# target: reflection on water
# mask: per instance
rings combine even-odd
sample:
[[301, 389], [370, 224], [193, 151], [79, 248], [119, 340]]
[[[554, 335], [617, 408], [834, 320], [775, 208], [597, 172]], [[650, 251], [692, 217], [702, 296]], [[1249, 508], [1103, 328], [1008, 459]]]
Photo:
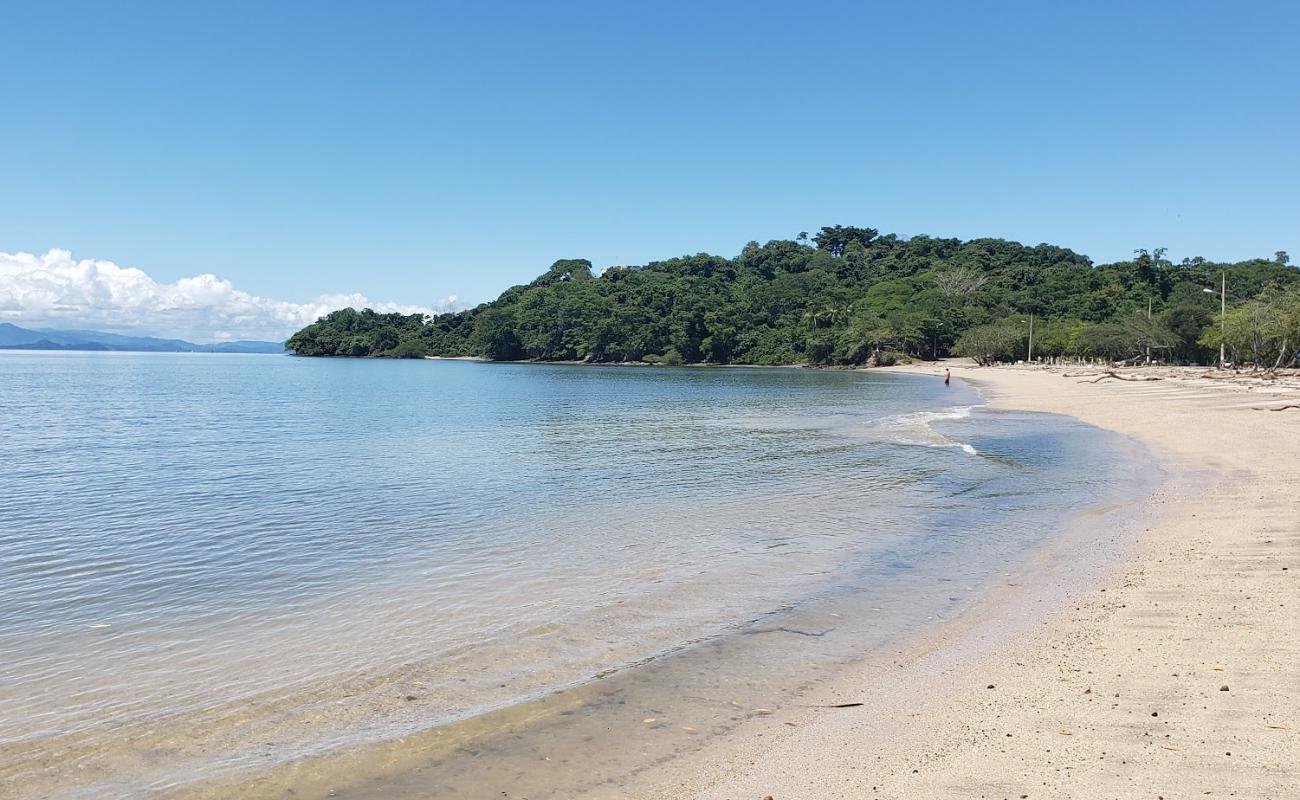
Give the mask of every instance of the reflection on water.
[[302, 757], [410, 734], [552, 692], [645, 660], [750, 625], [765, 614], [853, 593], [880, 592], [872, 631], [887, 634], [921, 606], [899, 597], [929, 592], [954, 577], [976, 579], [1037, 540], [1069, 509], [1098, 502], [1128, 463], [1101, 433], [1061, 420], [981, 412], [971, 391], [911, 376], [783, 370], [636, 369], [436, 362], [325, 361], [264, 356], [0, 353], [0, 404], [9, 411], [0, 443], [0, 778], [23, 796], [99, 796], [167, 790], [200, 779], [263, 771]]

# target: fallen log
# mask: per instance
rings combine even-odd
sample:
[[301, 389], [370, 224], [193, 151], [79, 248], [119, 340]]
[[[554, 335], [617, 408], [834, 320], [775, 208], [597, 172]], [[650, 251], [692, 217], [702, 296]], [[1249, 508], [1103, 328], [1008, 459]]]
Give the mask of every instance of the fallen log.
[[1110, 379], [1133, 382], [1158, 381], [1164, 379], [1158, 376], [1143, 375], [1133, 376], [1122, 376], [1113, 371], [1109, 371], [1092, 380], [1079, 381], [1082, 383], [1097, 383], [1103, 380]]

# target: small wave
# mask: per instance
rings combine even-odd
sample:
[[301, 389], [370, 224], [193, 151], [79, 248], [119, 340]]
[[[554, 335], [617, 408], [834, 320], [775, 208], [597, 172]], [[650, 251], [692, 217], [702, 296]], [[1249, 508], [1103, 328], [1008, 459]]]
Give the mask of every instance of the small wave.
[[957, 448], [970, 455], [978, 455], [977, 449], [969, 443], [953, 440], [933, 428], [934, 422], [954, 421], [969, 418], [975, 406], [957, 406], [941, 410], [917, 412], [888, 416], [872, 423], [868, 427], [882, 440], [898, 444], [939, 448]]
[[764, 416], [740, 416], [713, 420], [711, 424], [727, 427], [739, 427], [752, 430], [821, 431], [838, 435], [902, 445], [960, 449], [969, 455], [979, 455], [977, 449], [968, 443], [953, 440], [933, 428], [932, 423], [957, 421], [970, 417], [976, 405], [950, 407], [945, 409], [888, 415], [865, 422], [860, 414]]

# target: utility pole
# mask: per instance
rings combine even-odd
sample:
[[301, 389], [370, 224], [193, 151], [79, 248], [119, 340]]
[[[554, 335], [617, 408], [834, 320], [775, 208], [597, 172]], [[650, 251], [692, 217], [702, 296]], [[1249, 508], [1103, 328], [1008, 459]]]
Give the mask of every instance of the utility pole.
[[1221, 335], [1220, 358], [1219, 369], [1224, 369], [1226, 364], [1225, 351], [1226, 327], [1226, 270], [1221, 273]]
[[[1145, 361], [1148, 366], [1151, 360], [1150, 351], [1150, 326], [1148, 326], [1147, 339], [1145, 351]], [[1148, 303], [1147, 320], [1149, 324], [1152, 317], [1152, 298], [1148, 297]]]
[[[1219, 369], [1226, 369], [1226, 270], [1221, 273], [1221, 293], [1220, 336], [1220, 352]], [[1212, 289], [1204, 288], [1202, 292], [1213, 295]]]

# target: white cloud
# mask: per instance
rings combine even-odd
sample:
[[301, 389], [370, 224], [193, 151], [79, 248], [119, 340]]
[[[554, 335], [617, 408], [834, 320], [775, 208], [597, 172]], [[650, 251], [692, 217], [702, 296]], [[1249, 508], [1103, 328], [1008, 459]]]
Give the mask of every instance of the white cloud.
[[307, 303], [296, 303], [259, 297], [235, 288], [231, 282], [207, 273], [161, 284], [141, 270], [94, 259], [75, 260], [69, 251], [54, 249], [43, 255], [0, 252], [0, 321], [36, 327], [93, 329], [112, 332], [175, 337], [201, 342], [249, 339], [280, 341], [328, 312], [346, 306], [389, 312], [436, 314], [461, 307], [455, 295], [435, 301], [430, 307], [372, 302], [359, 293], [322, 295]]

